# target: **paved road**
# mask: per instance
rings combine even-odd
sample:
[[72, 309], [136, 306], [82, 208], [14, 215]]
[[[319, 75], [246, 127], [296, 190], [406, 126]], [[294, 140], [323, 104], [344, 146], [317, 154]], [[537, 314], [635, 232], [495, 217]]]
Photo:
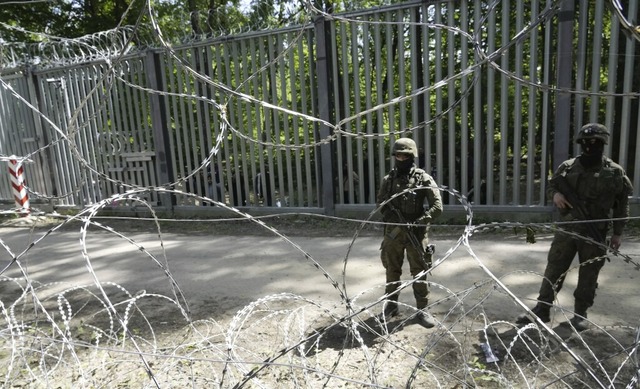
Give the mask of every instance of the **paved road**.
[[[18, 254], [22, 269], [15, 263], [4, 272], [3, 277], [27, 277], [42, 284], [60, 283], [60, 288], [104, 282], [115, 282], [133, 294], [145, 289], [148, 293], [171, 294], [171, 284], [166, 273], [155, 261], [164, 265], [182, 290], [196, 319], [234, 313], [248, 303], [264, 296], [287, 292], [323, 302], [341, 302], [340, 290], [350, 298], [358, 296], [359, 303], [373, 302], [381, 295], [384, 276], [379, 259], [380, 237], [361, 237], [352, 242], [351, 238], [324, 237], [283, 239], [279, 237], [251, 236], [242, 237], [167, 233], [159, 237], [157, 232], [137, 232], [120, 235], [92, 228], [84, 238], [79, 231], [56, 231], [48, 235], [43, 231], [32, 231], [26, 228], [0, 227], [0, 262], [3, 268]], [[439, 237], [436, 232], [432, 239], [437, 246], [436, 258], [441, 261], [429, 279], [437, 284], [432, 289], [432, 300], [455, 294], [469, 307], [482, 299], [483, 310], [490, 320], [512, 320], [521, 310], [510, 294], [531, 305], [530, 299], [535, 298], [550, 242], [550, 236], [540, 236], [535, 244], [526, 243], [523, 236], [507, 235], [475, 235], [468, 246], [459, 245], [455, 236]], [[637, 298], [639, 273], [633, 266], [614, 257], [604, 268], [595, 305], [590, 312], [590, 318], [602, 325], [639, 325], [637, 312], [640, 305]], [[569, 276], [559, 297], [560, 304], [571, 310], [576, 271]], [[640, 242], [624, 242], [623, 250], [635, 259], [640, 251]], [[454, 302], [444, 302], [432, 309], [442, 315], [453, 308]], [[485, 282], [494, 277], [508, 288], [508, 293]], [[413, 305], [411, 292], [401, 293], [401, 301]]]

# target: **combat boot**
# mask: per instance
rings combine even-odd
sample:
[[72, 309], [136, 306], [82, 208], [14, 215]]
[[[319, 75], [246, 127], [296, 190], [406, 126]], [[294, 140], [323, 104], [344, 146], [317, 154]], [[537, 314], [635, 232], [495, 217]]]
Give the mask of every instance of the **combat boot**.
[[384, 308], [382, 313], [378, 316], [378, 320], [382, 321], [386, 321], [390, 318], [397, 316], [399, 313], [397, 302], [393, 300], [386, 300], [384, 303]]
[[419, 323], [420, 324], [426, 328], [433, 328], [437, 323], [434, 317], [426, 310], [421, 310], [423, 311], [419, 311], [417, 315], [417, 319]]
[[570, 324], [574, 327], [577, 332], [581, 332], [588, 329], [589, 327], [588, 321], [586, 320], [587, 316], [587, 315], [586, 311], [580, 312], [576, 311], [572, 319], [570, 319]]
[[[545, 304], [538, 303], [535, 307], [531, 309], [532, 312], [539, 318], [540, 318], [543, 323], [548, 323], [550, 320], [550, 307]], [[519, 316], [516, 319], [516, 324], [521, 325], [525, 325], [534, 322], [527, 312]]]

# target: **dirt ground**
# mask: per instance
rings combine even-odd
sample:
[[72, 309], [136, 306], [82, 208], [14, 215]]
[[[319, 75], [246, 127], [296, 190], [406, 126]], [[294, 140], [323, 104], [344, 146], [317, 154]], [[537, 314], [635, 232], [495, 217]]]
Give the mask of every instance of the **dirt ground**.
[[[115, 234], [91, 226], [86, 238], [79, 233], [81, 224], [76, 222], [54, 230], [60, 221], [40, 220], [35, 228], [6, 223], [0, 229], [4, 263], [21, 252], [20, 248], [33, 246], [21, 260], [28, 260], [28, 273], [12, 267], [0, 278], [0, 292], [4, 320], [0, 342], [3, 387], [73, 387], [322, 388], [406, 387], [483, 388], [513, 387], [558, 388], [637, 387], [638, 304], [635, 291], [638, 275], [633, 263], [608, 265], [601, 283], [611, 286], [599, 292], [590, 330], [579, 333], [568, 325], [574, 279], [569, 275], [551, 323], [518, 328], [512, 321], [521, 310], [514, 298], [530, 303], [536, 292], [551, 236], [549, 230], [535, 225], [528, 237], [526, 229], [516, 225], [486, 228], [471, 236], [468, 246], [459, 241], [465, 230], [460, 226], [434, 226], [431, 235], [442, 261], [431, 275], [432, 310], [440, 325], [427, 330], [416, 322], [409, 279], [401, 296], [401, 315], [386, 321], [378, 317], [382, 287], [380, 264], [370, 259], [376, 256], [381, 234], [380, 225], [307, 216], [275, 216], [259, 220], [268, 226], [242, 221], [162, 221], [94, 219], [121, 235], [141, 256], [152, 257], [161, 277], [138, 264], [138, 257], [126, 250], [127, 262], [118, 262], [124, 252], [110, 237]], [[75, 262], [39, 268], [38, 260], [49, 257], [79, 259]], [[192, 264], [185, 275], [171, 260], [186, 259]], [[176, 283], [162, 291], [153, 280], [167, 280], [171, 276]], [[627, 239], [628, 253], [640, 252], [640, 242]], [[211, 258], [220, 259], [206, 275], [198, 265], [202, 260], [211, 269]], [[302, 249], [304, 259], [292, 263], [284, 258], [300, 257], [296, 244]], [[31, 285], [18, 277], [29, 273]], [[75, 282], [89, 273], [89, 282]], [[100, 279], [99, 288], [90, 281]], [[274, 231], [290, 239], [284, 241]]]

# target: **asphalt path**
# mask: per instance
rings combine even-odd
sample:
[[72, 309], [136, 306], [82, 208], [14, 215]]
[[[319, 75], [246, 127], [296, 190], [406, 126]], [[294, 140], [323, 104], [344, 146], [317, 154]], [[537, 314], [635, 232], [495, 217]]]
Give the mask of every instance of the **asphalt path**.
[[[264, 297], [284, 293], [292, 293], [314, 301], [339, 304], [345, 299], [354, 300], [361, 306], [375, 302], [383, 292], [384, 274], [379, 257], [380, 236], [348, 237], [321, 237], [235, 236], [210, 234], [166, 233], [159, 235], [157, 231], [116, 233], [92, 228], [84, 235], [79, 230], [49, 231], [8, 226], [0, 228], [0, 265], [5, 269], [1, 278], [27, 279], [39, 285], [45, 285], [48, 294], [76, 285], [92, 285], [96, 283], [115, 283], [132, 294], [142, 291], [173, 296], [175, 290], [181, 291], [195, 318], [231, 316], [247, 304]], [[536, 244], [527, 243], [524, 236], [510, 233], [471, 236], [467, 244], [455, 236], [432, 233], [432, 243], [436, 244], [436, 265], [428, 279], [433, 282], [432, 301], [454, 295], [468, 307], [480, 307], [488, 319], [512, 321], [522, 310], [520, 302], [530, 306], [537, 293], [551, 240], [550, 235], [538, 236]], [[600, 325], [638, 326], [638, 270], [634, 263], [626, 263], [619, 257], [612, 257], [601, 273], [596, 303], [589, 312], [589, 318]], [[577, 271], [571, 271], [558, 298], [559, 305], [572, 310]], [[621, 250], [635, 260], [640, 252], [640, 242], [626, 240]], [[452, 309], [454, 302], [444, 302], [432, 308], [435, 314], [444, 315]], [[401, 302], [413, 305], [413, 294], [408, 289], [400, 295]], [[9, 302], [0, 282], [0, 295], [5, 305]], [[404, 281], [409, 279], [408, 267], [405, 263]]]

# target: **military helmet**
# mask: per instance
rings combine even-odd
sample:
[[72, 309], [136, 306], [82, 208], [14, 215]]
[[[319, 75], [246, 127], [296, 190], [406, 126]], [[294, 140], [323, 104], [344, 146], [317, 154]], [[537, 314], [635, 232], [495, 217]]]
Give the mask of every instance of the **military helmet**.
[[418, 153], [417, 148], [415, 141], [409, 138], [400, 138], [394, 143], [393, 150], [393, 155], [400, 153], [401, 154], [409, 154], [416, 158], [418, 157]]
[[610, 135], [608, 129], [604, 125], [596, 123], [590, 123], [583, 126], [579, 132], [576, 138], [576, 143], [581, 143], [582, 140], [590, 139], [594, 139], [603, 140], [604, 144], [608, 144], [609, 137]]

